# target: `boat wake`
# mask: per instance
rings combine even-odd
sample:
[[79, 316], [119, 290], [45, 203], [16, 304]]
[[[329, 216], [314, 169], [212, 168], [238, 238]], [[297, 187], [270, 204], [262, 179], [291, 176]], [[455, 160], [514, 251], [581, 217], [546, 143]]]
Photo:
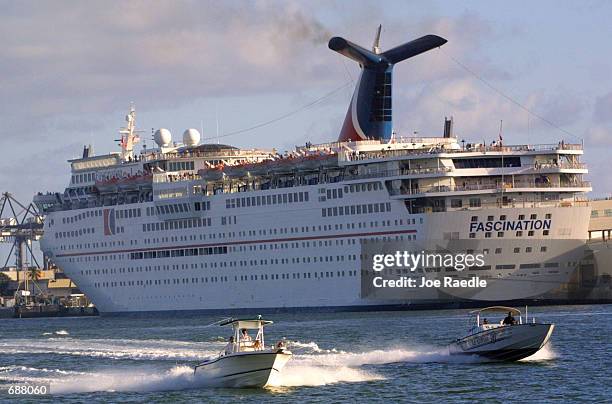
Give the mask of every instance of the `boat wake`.
[[551, 345], [551, 343], [549, 343], [543, 347], [536, 353], [526, 358], [519, 360], [522, 362], [532, 362], [549, 361], [558, 358], [558, 356]]
[[[7, 340], [0, 342], [0, 348], [11, 353], [46, 353], [55, 355], [88, 356], [113, 361], [114, 371], [104, 369], [87, 371], [11, 366], [0, 367], [0, 384], [11, 382], [50, 383], [52, 394], [66, 394], [105, 391], [110, 392], [145, 392], [193, 389], [215, 387], [215, 383], [201, 374], [194, 375], [193, 368], [187, 365], [168, 365], [167, 361], [196, 361], [219, 352], [222, 342], [191, 342], [167, 340], [80, 340], [68, 338], [50, 338], [30, 341], [25, 345], [21, 339], [20, 349], [15, 341]], [[432, 347], [400, 347], [350, 352], [332, 348], [324, 349], [314, 342], [287, 341], [294, 356], [281, 373], [273, 376], [269, 385], [274, 388], [309, 386], [320, 386], [341, 383], [353, 383], [372, 382], [386, 379], [377, 368], [388, 364], [432, 363], [475, 363], [483, 361], [477, 357], [463, 356], [451, 356], [446, 348]], [[540, 352], [522, 361], [546, 361], [557, 356], [548, 344]], [[123, 360], [116, 364], [116, 360]]]
[[29, 340], [26, 345], [22, 339], [12, 339], [0, 340], [0, 350], [5, 354], [36, 354], [65, 355], [96, 358], [113, 359], [144, 360], [197, 361], [205, 357], [217, 354], [226, 343], [218, 341], [212, 342], [194, 342], [158, 339], [154, 340], [112, 339], [81, 339], [66, 337], [51, 337], [44, 339], [37, 339]]

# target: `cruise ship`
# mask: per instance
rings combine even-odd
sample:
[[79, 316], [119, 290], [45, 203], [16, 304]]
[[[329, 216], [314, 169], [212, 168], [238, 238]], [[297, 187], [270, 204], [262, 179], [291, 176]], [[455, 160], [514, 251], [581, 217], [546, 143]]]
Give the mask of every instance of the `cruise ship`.
[[[384, 52], [379, 49], [378, 36], [371, 51], [336, 36], [329, 41], [329, 48], [359, 63], [361, 72], [337, 141], [321, 144], [305, 144], [285, 153], [258, 148], [243, 149], [221, 144], [200, 144], [200, 132], [187, 128], [180, 143], [163, 127], [154, 132], [156, 147], [134, 150], [139, 138], [133, 106], [126, 117], [118, 152], [95, 156], [91, 147], [84, 147], [82, 158], [72, 159], [70, 182], [63, 192], [36, 195], [34, 201], [46, 216], [41, 248], [87, 295], [102, 313], [141, 311], [322, 308], [339, 309], [434, 302], [446, 299], [507, 300], [533, 298], [555, 288], [571, 277], [581, 257], [559, 241], [585, 239], [591, 210], [583, 195], [592, 188], [584, 178], [588, 171], [581, 161], [582, 145], [569, 143], [506, 145], [500, 137], [490, 144], [460, 142], [453, 133], [453, 119], [446, 119], [438, 137], [405, 137], [392, 130], [392, 72], [396, 63], [444, 45], [447, 40], [435, 35], [427, 35]], [[447, 290], [421, 290], [401, 300], [370, 299], [362, 294], [363, 244], [369, 240], [392, 241], [447, 240], [470, 240], [489, 243], [481, 251], [488, 255], [487, 266], [468, 269], [463, 273], [497, 281], [497, 286], [460, 297]], [[433, 268], [434, 272], [448, 272], [449, 268]]]

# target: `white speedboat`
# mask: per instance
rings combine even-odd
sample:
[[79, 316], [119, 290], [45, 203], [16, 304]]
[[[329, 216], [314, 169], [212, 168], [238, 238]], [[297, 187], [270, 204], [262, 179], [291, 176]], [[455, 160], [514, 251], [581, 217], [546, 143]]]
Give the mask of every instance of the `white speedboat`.
[[[279, 373], [293, 354], [287, 350], [283, 341], [279, 341], [275, 345], [266, 347], [264, 337], [264, 326], [272, 324], [274, 322], [263, 320], [260, 315], [257, 319], [231, 319], [221, 322], [220, 326], [232, 326], [233, 334], [224, 350], [216, 357], [212, 357], [194, 367], [194, 374], [204, 375], [214, 386], [231, 387], [263, 387], [268, 383], [273, 373]], [[251, 330], [256, 330], [257, 334], [253, 339], [247, 334]]]
[[[534, 354], [547, 344], [554, 329], [554, 324], [536, 323], [534, 317], [531, 322], [527, 322], [527, 307], [524, 318], [520, 311], [514, 308], [501, 306], [495, 306], [473, 311], [469, 313], [474, 316], [476, 320], [471, 320], [471, 327], [467, 335], [449, 345], [449, 352], [453, 355], [478, 355], [491, 360], [502, 361], [516, 361]], [[507, 317], [498, 322], [492, 322], [486, 317], [489, 313], [493, 315], [497, 313], [508, 313]], [[514, 316], [518, 317], [517, 321]]]

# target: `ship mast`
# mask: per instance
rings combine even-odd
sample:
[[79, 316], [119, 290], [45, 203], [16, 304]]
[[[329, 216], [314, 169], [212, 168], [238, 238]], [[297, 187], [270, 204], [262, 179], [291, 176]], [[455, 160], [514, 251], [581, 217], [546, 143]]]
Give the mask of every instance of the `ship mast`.
[[135, 107], [132, 102], [129, 112], [126, 117], [127, 126], [120, 129], [119, 132], [121, 136], [119, 140], [121, 149], [121, 156], [124, 161], [131, 161], [134, 157], [133, 151], [135, 143], [137, 143], [140, 141], [140, 137], [137, 133], [135, 123], [136, 116]]

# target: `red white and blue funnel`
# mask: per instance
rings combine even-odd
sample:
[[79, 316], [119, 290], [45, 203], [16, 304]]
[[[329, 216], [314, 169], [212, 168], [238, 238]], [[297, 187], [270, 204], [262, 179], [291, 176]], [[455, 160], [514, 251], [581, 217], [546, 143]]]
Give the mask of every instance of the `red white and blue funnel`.
[[329, 48], [359, 63], [362, 70], [355, 89], [338, 141], [355, 141], [369, 139], [380, 139], [389, 140], [392, 135], [392, 76], [394, 64], [445, 44], [447, 40], [435, 35], [427, 35], [381, 53], [378, 47], [380, 35], [380, 25], [377, 34], [372, 51], [363, 48], [340, 37], [334, 37], [328, 43]]

